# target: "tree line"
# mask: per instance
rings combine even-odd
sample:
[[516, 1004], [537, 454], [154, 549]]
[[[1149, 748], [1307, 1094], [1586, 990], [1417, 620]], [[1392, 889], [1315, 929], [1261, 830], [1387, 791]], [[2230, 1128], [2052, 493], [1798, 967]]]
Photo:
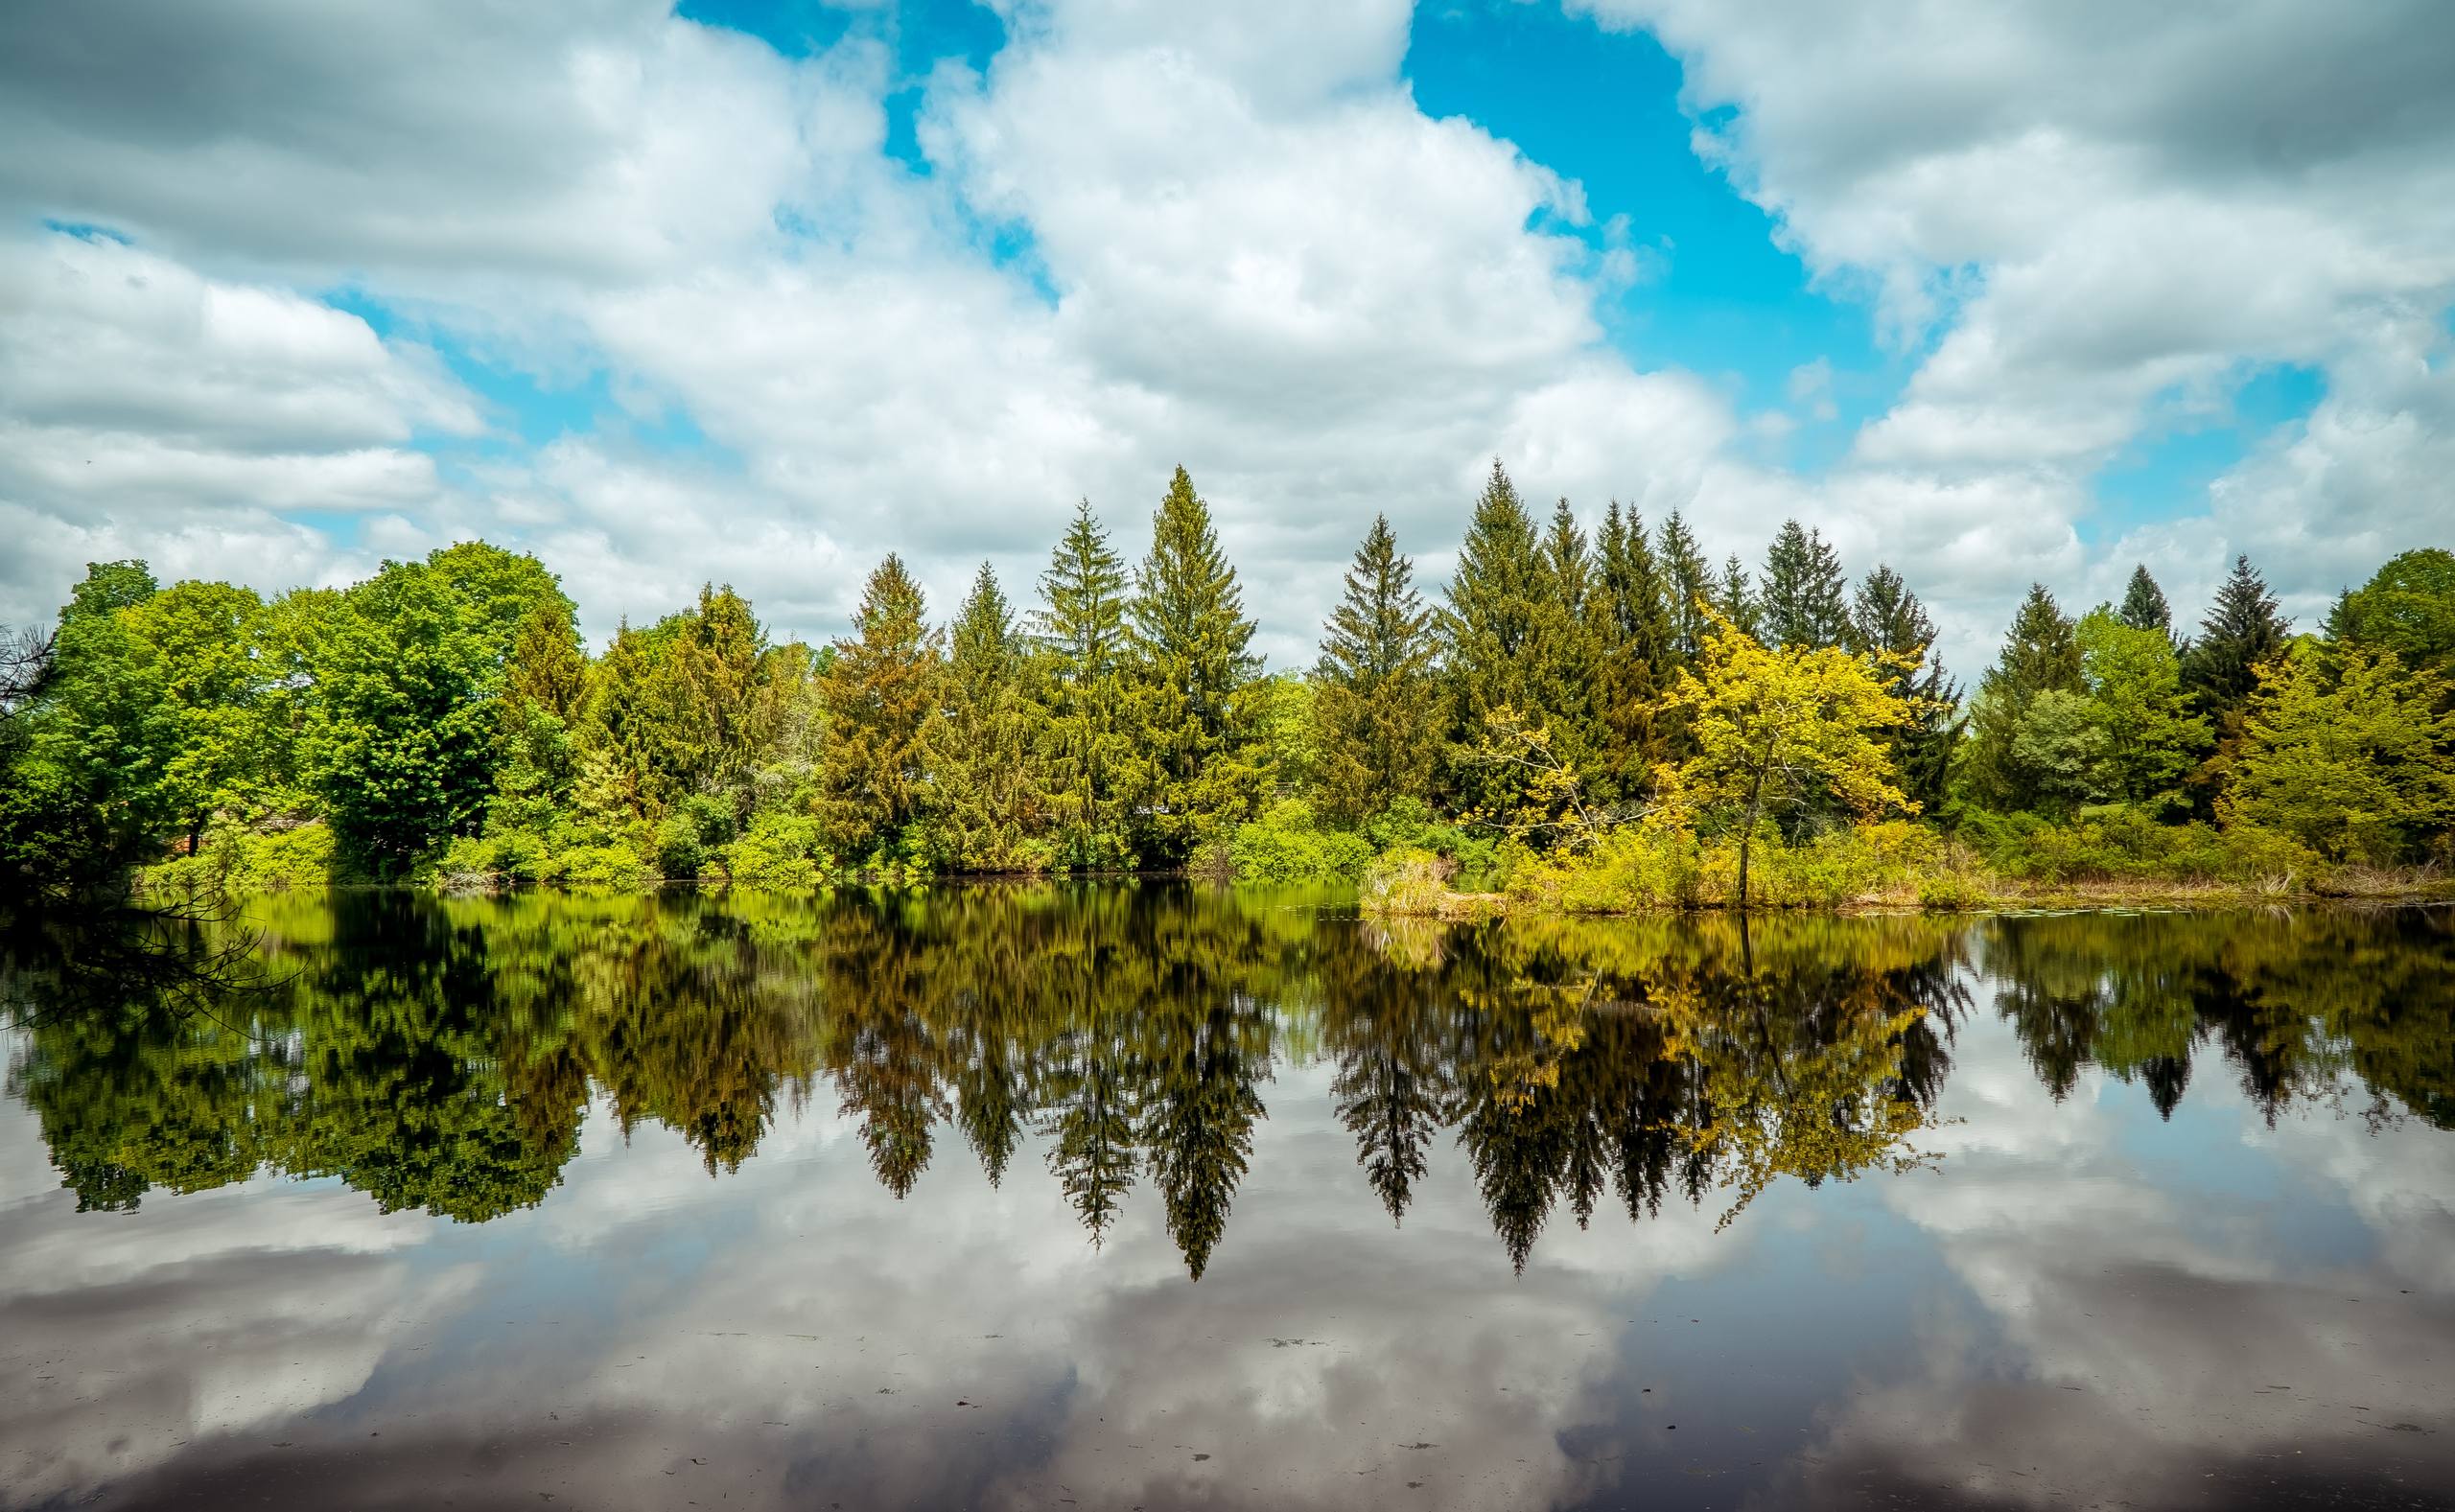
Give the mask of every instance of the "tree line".
[[0, 870], [24, 894], [90, 896], [175, 851], [242, 879], [337, 876], [623, 885], [661, 874], [794, 888], [846, 873], [1069, 872], [1215, 867], [1262, 875], [1352, 873], [1378, 851], [1415, 846], [1474, 867], [1582, 852], [1618, 831], [1733, 848], [1743, 899], [1753, 848], [1782, 848], [1889, 815], [1969, 834], [1997, 856], [2154, 857], [2218, 843], [2326, 864], [2400, 864], [2444, 854], [2455, 811], [2455, 556], [2407, 551], [2343, 597], [2319, 632], [2297, 636], [2246, 559], [2187, 636], [2143, 566], [2123, 599], [2072, 618], [2038, 585], [1969, 698], [1939, 662], [1926, 607], [1889, 566], [1852, 581], [1821, 533], [1785, 523], [1758, 566], [1710, 562], [1678, 512], [1652, 526], [1613, 501], [1591, 535], [1565, 499], [1541, 522], [1495, 462], [1443, 592], [1427, 599], [1385, 517], [1360, 542], [1312, 667], [1272, 674], [1251, 648], [1256, 626], [1204, 501], [1180, 468], [1156, 511], [1149, 553], [1130, 568], [1087, 502], [1078, 507], [1024, 605], [984, 566], [944, 624], [896, 555], [870, 573], [848, 634], [822, 646], [772, 639], [740, 594], [711, 585], [690, 606], [588, 652], [557, 578], [534, 557], [464, 542], [340, 590], [300, 589], [270, 599], [225, 582], [156, 583], [142, 562], [94, 564], [49, 632], [14, 637], [0, 667]]

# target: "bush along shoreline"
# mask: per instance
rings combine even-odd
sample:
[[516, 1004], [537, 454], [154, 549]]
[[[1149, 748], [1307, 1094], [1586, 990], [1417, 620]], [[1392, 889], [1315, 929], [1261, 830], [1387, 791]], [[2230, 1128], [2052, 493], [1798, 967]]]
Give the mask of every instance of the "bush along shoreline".
[[1206, 503], [1179, 468], [1151, 516], [1148, 550], [1131, 567], [1087, 501], [1074, 508], [1024, 603], [984, 564], [946, 622], [895, 555], [855, 585], [847, 633], [819, 644], [772, 635], [741, 594], [711, 583], [671, 615], [586, 642], [558, 577], [534, 556], [465, 541], [343, 587], [271, 596], [228, 582], [158, 583], [143, 562], [92, 563], [53, 624], [0, 635], [0, 896], [63, 907], [147, 892], [234, 892], [339, 883], [628, 891], [666, 879], [783, 891], [956, 876], [1173, 874], [1260, 883], [1348, 883], [1391, 912], [1922, 906], [2441, 896], [2455, 862], [2455, 553], [2406, 550], [2299, 630], [2244, 558], [2187, 631], [2143, 567], [2120, 598], [2073, 616], [2040, 584], [2014, 608], [1998, 659], [1966, 689], [1934, 656], [1935, 627], [1902, 575], [1879, 564], [1854, 582], [1817, 531], [1786, 523], [1756, 564], [1711, 562], [1684, 518], [1530, 510], [1497, 462], [1469, 511], [1450, 580], [1427, 597], [1385, 518], [1365, 531], [1310, 665], [1271, 670]]

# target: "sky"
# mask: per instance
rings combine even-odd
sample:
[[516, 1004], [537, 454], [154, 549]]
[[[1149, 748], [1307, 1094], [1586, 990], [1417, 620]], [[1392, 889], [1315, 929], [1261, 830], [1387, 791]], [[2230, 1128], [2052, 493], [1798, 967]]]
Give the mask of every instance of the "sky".
[[1974, 676], [2032, 579], [2081, 610], [2147, 563], [2187, 620], [2245, 551], [2304, 626], [2396, 550], [2455, 542], [2455, 10], [2432, 0], [2139, 6], [2125, 0], [1715, 4], [1708, 0], [993, 0], [448, 1], [368, 9], [295, 0], [96, 0], [9, 9], [0, 22], [0, 623], [47, 620], [88, 560], [143, 556], [160, 577], [322, 586], [473, 536], [534, 551], [563, 578], [595, 640], [731, 582], [779, 636], [839, 636], [871, 567], [900, 551], [945, 615], [983, 559], [1024, 603], [1074, 501], [1087, 498], [1132, 561], [1177, 464], [1211, 502], [1273, 666], [1305, 665], [1347, 558], [1378, 511], [1437, 587], [1495, 457], [1540, 508], [1564, 496], [1591, 528], [1612, 498], [1754, 562], [1786, 517], [1823, 529], [1854, 574], [1888, 562], [1929, 602], [1953, 669]]

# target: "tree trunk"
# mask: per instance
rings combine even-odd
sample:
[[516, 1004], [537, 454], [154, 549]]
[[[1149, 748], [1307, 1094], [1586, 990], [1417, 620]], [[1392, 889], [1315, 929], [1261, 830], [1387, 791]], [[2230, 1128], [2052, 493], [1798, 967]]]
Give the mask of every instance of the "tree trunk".
[[1760, 814], [1765, 773], [1761, 766], [1752, 779], [1748, 807], [1741, 840], [1738, 883], [1738, 906], [1743, 915], [1749, 905], [1749, 867], [1754, 828]]

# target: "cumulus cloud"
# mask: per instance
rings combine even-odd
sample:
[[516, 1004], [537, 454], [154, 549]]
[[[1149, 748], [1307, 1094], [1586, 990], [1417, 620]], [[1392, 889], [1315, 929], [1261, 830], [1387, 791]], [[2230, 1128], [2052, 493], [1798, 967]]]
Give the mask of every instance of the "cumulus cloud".
[[[1696, 150], [1778, 220], [1780, 236], [1828, 286], [1875, 297], [1894, 337], [1922, 357], [1905, 393], [1859, 434], [1849, 459], [1816, 493], [1882, 536], [1881, 496], [1954, 494], [1967, 503], [1956, 537], [1993, 545], [1959, 558], [1903, 552], [1948, 601], [1986, 602], [1998, 623], [1952, 627], [1992, 639], [2020, 582], [2039, 575], [2081, 600], [2117, 589], [2136, 553], [2154, 557], [2181, 606], [2200, 600], [2236, 549], [2252, 551], [2301, 607], [2440, 527], [2441, 507], [2408, 480], [2441, 455], [2444, 409], [2417, 370], [2446, 361], [2443, 314], [2455, 294], [2455, 21], [2427, 0], [2346, 12], [2264, 0], [2210, 11], [2099, 4], [1999, 7], [1980, 17], [1907, 0], [1866, 6], [1721, 7], [1690, 0], [1570, 0], [1609, 26], [1651, 29], [1683, 62]], [[2082, 548], [2097, 469], [2163, 423], [2218, 412], [2243, 374], [2274, 362], [2318, 365], [2336, 392], [2301, 439], [2277, 437], [2203, 498], [2173, 500], [2182, 521], [2096, 553]]]
[[[218, 9], [120, 0], [12, 15], [0, 55], [0, 201], [17, 218], [0, 269], [10, 327], [0, 359], [0, 520], [33, 538], [0, 576], [0, 616], [46, 613], [88, 551], [129, 549], [176, 576], [240, 562], [319, 580], [471, 533], [537, 548], [570, 579], [592, 633], [668, 608], [701, 579], [733, 580], [786, 633], [836, 634], [876, 558], [901, 549], [944, 610], [983, 557], [1024, 597], [1072, 500], [1088, 495], [1133, 557], [1171, 467], [1185, 463], [1215, 506], [1276, 663], [1305, 663], [1344, 557], [1377, 510], [1437, 576], [1495, 453], [1532, 497], [1685, 509], [1712, 550], [1754, 557], [1786, 515], [1821, 526], [1855, 570], [1891, 561], [1933, 602], [1954, 663], [1973, 670], [2031, 576], [2085, 603], [2147, 558], [2186, 607], [2249, 549], [2305, 613], [2374, 560], [2427, 534], [2447, 433], [2445, 311], [2455, 291], [2455, 110], [2444, 89], [2455, 28], [2420, 0], [2345, 16], [2262, 0], [2229, 14], [2039, 5], [1971, 19], [1914, 4], [1734, 10], [1675, 0], [1571, 0], [1607, 25], [1650, 28], [1683, 61], [1698, 150], [1763, 207], [1824, 288], [1868, 301], [1915, 364], [1906, 387], [1832, 468], [1794, 474], [1761, 461], [1792, 420], [1833, 415], [1830, 364], [1801, 367], [1782, 410], [1743, 415], [1708, 382], [1647, 365], [1605, 338], [1601, 302], [1630, 298], [1635, 225], [1596, 226], [1580, 185], [1469, 119], [1430, 117], [1403, 79], [1413, 9], [1401, 0], [1208, 10], [1139, 0], [1000, 0], [1005, 44], [978, 70], [947, 60], [915, 85], [871, 14], [808, 58], [640, 0], [530, 8], [463, 0], [396, 17], [267, 0]], [[2222, 421], [2242, 378], [2278, 362], [2322, 371], [2326, 401], [2151, 528], [2096, 519], [2096, 473], [2165, 430]], [[613, 396], [562, 437], [523, 442], [440, 365], [424, 341], [550, 388]], [[911, 145], [887, 152], [894, 91], [920, 101]], [[37, 220], [113, 226], [135, 245], [35, 232]], [[397, 316], [383, 332], [325, 301], [336, 288]], [[338, 511], [364, 519], [342, 545], [319, 523]]]

